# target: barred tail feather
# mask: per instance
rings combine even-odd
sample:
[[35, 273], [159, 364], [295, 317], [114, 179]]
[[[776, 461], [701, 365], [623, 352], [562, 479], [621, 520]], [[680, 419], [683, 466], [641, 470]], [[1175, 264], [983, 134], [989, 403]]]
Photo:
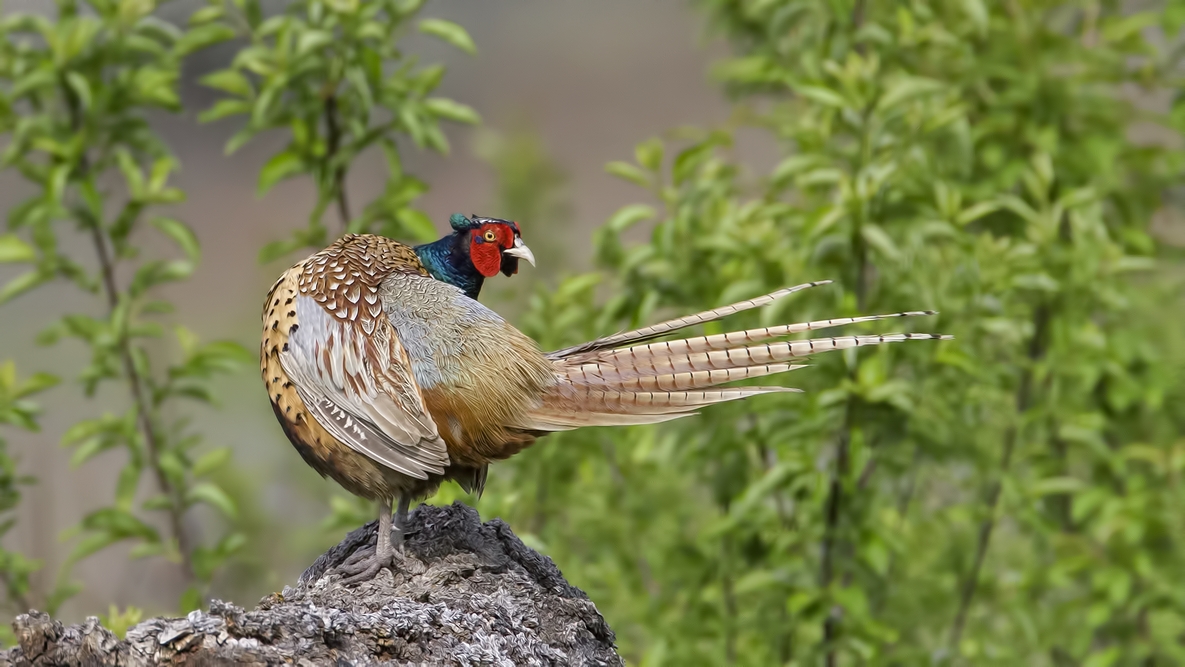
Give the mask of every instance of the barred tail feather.
[[748, 398], [755, 395], [771, 393], [796, 392], [801, 390], [782, 387], [738, 387], [740, 388], [703, 391], [656, 392], [608, 391], [581, 388], [564, 396], [552, 394], [545, 398], [543, 405], [531, 413], [529, 423], [519, 427], [528, 430], [553, 431], [570, 430], [586, 426], [632, 425], [659, 423], [696, 414], [696, 409], [710, 405]]
[[[823, 320], [739, 331], [663, 342], [612, 350], [615, 355], [651, 353], [656, 352], [670, 354], [704, 352], [729, 349], [808, 331], [844, 326], [852, 324], [897, 318], [935, 315], [936, 311], [911, 311], [888, 314]], [[581, 358], [586, 357], [595, 358], [605, 353], [580, 354]]]
[[619, 333], [553, 352], [547, 355], [552, 358], [566, 358], [580, 353], [594, 351], [629, 343], [652, 339], [688, 327], [720, 319], [729, 315], [764, 306], [787, 295], [813, 287], [830, 284], [831, 280], [822, 280], [780, 289], [759, 297], [691, 315], [678, 318], [632, 331]]
[[788, 387], [765, 386], [711, 389], [722, 384], [796, 370], [805, 367], [791, 362], [822, 352], [911, 340], [951, 339], [946, 335], [909, 333], [841, 336], [754, 344], [802, 332], [878, 320], [936, 314], [932, 311], [912, 311], [881, 315], [822, 320], [654, 343], [642, 343], [674, 331], [763, 305], [788, 294], [829, 282], [820, 281], [783, 289], [758, 298], [585, 343], [549, 354], [555, 366], [556, 384], [520, 427], [531, 430], [554, 431], [597, 425], [622, 425], [655, 423], [692, 415], [698, 408], [767, 393], [799, 391]]

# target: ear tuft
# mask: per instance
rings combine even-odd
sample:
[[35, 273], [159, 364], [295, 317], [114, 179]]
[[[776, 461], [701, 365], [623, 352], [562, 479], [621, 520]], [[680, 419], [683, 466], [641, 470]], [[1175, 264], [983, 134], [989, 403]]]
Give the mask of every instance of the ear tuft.
[[449, 222], [454, 231], [465, 231], [471, 229], [473, 225], [472, 221], [462, 214], [455, 213], [450, 216]]

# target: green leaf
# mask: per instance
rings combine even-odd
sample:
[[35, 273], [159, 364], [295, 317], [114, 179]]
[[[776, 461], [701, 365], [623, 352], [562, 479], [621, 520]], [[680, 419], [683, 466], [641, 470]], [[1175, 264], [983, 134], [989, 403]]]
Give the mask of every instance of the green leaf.
[[984, 201], [973, 205], [965, 209], [956, 217], [955, 222], [960, 225], [966, 225], [994, 212], [1000, 209], [1000, 203], [993, 201]]
[[794, 91], [800, 95], [806, 98], [830, 107], [841, 109], [848, 107], [848, 103], [843, 96], [836, 92], [821, 86], [802, 84], [795, 84], [791, 86]]
[[133, 560], [157, 556], [166, 556], [169, 551], [167, 545], [157, 542], [147, 542], [138, 544], [129, 550], [128, 557]]
[[216, 470], [224, 465], [231, 459], [232, 453], [229, 447], [221, 447], [212, 450], [204, 454], [195, 461], [191, 470], [192, 475], [196, 477], [200, 477]]
[[914, 76], [906, 76], [898, 79], [889, 85], [877, 104], [878, 109], [884, 111], [916, 98], [942, 91], [945, 87], [943, 83], [932, 79]]
[[213, 21], [220, 19], [225, 15], [225, 7], [220, 4], [203, 7], [190, 16], [189, 21], [190, 25], [196, 25]]
[[136, 494], [141, 477], [141, 465], [133, 461], [128, 463], [122, 468], [117, 481], [115, 499], [117, 506], [126, 510], [130, 510]]
[[149, 223], [174, 241], [191, 262], [197, 262], [200, 258], [201, 253], [199, 243], [193, 231], [188, 225], [173, 218], [163, 217], [154, 217]]
[[123, 175], [130, 195], [132, 199], [138, 199], [142, 197], [145, 185], [142, 170], [130, 153], [126, 150], [120, 150], [116, 152], [117, 163]]
[[411, 234], [417, 240], [424, 242], [436, 239], [437, 233], [431, 219], [419, 209], [405, 208], [399, 211], [396, 216], [400, 225]]
[[619, 177], [645, 187], [651, 186], [651, 177], [648, 173], [629, 163], [620, 161], [615, 161], [607, 164], [605, 168], [608, 173]]
[[179, 56], [185, 56], [212, 45], [236, 38], [236, 33], [231, 27], [222, 23], [209, 23], [190, 28], [174, 46]]
[[72, 563], [76, 562], [109, 546], [125, 538], [104, 532], [90, 535], [80, 541], [70, 554], [67, 562]]
[[467, 124], [479, 124], [481, 120], [479, 115], [471, 107], [446, 98], [430, 98], [423, 104], [437, 117]]
[[300, 173], [305, 166], [300, 156], [293, 153], [288, 150], [284, 150], [272, 157], [260, 171], [257, 188], [257, 196], [262, 197], [279, 181]]
[[890, 236], [878, 225], [869, 223], [865, 223], [860, 229], [861, 234], [865, 241], [887, 259], [891, 261], [898, 262], [902, 260], [902, 255], [896, 244]]
[[682, 184], [688, 181], [696, 171], [701, 168], [708, 159], [712, 157], [716, 147], [716, 143], [712, 141], [704, 141], [681, 151], [675, 158], [672, 165], [672, 176], [676, 184]]
[[234, 153], [258, 133], [258, 130], [249, 125], [242, 128], [231, 137], [224, 148], [224, 155], [228, 156]]
[[296, 56], [302, 56], [322, 48], [334, 42], [334, 36], [326, 30], [304, 30], [300, 35], [297, 41], [296, 52]]
[[642, 204], [631, 204], [620, 209], [607, 221], [606, 226], [608, 229], [619, 233], [631, 227], [635, 224], [644, 220], [652, 219], [656, 216], [656, 212], [653, 207]]
[[1012, 285], [1018, 288], [1038, 291], [1052, 294], [1058, 292], [1060, 288], [1060, 283], [1054, 278], [1047, 273], [1041, 272], [1033, 273], [1020, 274], [1013, 277], [1012, 281]]
[[110, 439], [94, 437], [84, 442], [75, 449], [70, 459], [70, 466], [76, 469], [89, 460], [98, 454], [114, 447], [118, 445], [118, 443]]
[[971, 20], [977, 32], [982, 36], [986, 34], [989, 26], [989, 14], [987, 9], [984, 4], [984, 0], [962, 0], [964, 11]]
[[784, 184], [796, 175], [810, 169], [818, 168], [829, 163], [822, 155], [797, 153], [782, 160], [775, 168], [771, 175], [771, 180], [776, 184]]
[[209, 505], [219, 510], [226, 517], [232, 519], [237, 516], [237, 509], [233, 500], [220, 488], [212, 483], [204, 482], [196, 485], [190, 489], [186, 499], [189, 504], [202, 503]]
[[199, 121], [204, 123], [213, 121], [230, 116], [250, 113], [253, 108], [252, 102], [248, 100], [234, 99], [223, 99], [216, 102], [214, 106], [200, 113], [198, 116]]
[[265, 127], [273, 114], [275, 106], [282, 92], [279, 86], [272, 84], [264, 88], [257, 97], [251, 110], [251, 122], [257, 128]]
[[635, 149], [635, 158], [638, 164], [647, 169], [653, 172], [658, 172], [662, 165], [664, 150], [663, 142], [657, 138], [652, 138], [637, 145]]
[[3, 304], [49, 280], [49, 276], [40, 271], [35, 270], [17, 276], [8, 282], [0, 291], [0, 304]]
[[93, 105], [93, 99], [90, 84], [82, 75], [74, 71], [66, 73], [66, 79], [67, 83], [76, 96], [84, 111], [90, 109]]
[[[199, 80], [205, 86], [245, 98], [251, 98], [254, 94], [254, 89], [248, 79], [240, 71], [233, 69], [225, 69], [206, 75]], [[214, 114], [214, 118], [208, 118], [212, 120], [220, 116], [215, 115], [212, 110], [203, 113], [203, 117]], [[241, 113], [244, 111], [232, 111], [229, 113]]]
[[18, 237], [11, 234], [0, 235], [0, 263], [31, 262], [37, 260], [37, 254], [35, 248]]
[[139, 538], [150, 541], [160, 541], [156, 530], [133, 515], [127, 510], [114, 507], [107, 507], [93, 512], [85, 517], [81, 523], [83, 529], [100, 533], [105, 533], [117, 539]]
[[471, 55], [476, 54], [476, 48], [472, 39], [466, 30], [458, 24], [446, 20], [429, 18], [420, 22], [419, 27], [420, 32], [437, 37]]

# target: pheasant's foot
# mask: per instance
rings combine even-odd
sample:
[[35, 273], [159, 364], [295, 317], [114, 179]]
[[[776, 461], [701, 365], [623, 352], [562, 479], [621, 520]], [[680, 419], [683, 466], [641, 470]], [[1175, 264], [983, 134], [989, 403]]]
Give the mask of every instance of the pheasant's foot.
[[374, 546], [366, 546], [356, 551], [338, 566], [338, 569], [350, 569], [356, 567], [358, 563], [368, 560], [373, 557], [376, 550]]
[[391, 567], [393, 563], [393, 553], [389, 550], [384, 554], [380, 554], [374, 549], [365, 549], [354, 554], [336, 569], [346, 577], [340, 582], [344, 586], [352, 586], [373, 579], [385, 567]]
[[368, 581], [376, 576], [381, 569], [393, 565], [393, 550], [391, 540], [391, 505], [389, 500], [380, 502], [376, 545], [372, 547], [366, 546], [352, 554], [336, 569], [346, 577], [342, 581], [342, 585], [349, 586]]

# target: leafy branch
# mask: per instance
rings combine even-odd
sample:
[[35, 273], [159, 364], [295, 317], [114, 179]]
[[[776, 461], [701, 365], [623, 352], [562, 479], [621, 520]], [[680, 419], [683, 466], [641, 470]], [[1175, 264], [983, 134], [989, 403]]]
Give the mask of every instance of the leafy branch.
[[[0, 290], [0, 300], [11, 299], [55, 278], [65, 278], [101, 299], [107, 311], [102, 318], [69, 313], [38, 337], [46, 345], [71, 337], [90, 347], [91, 361], [79, 377], [88, 396], [110, 381], [124, 383], [131, 403], [127, 411], [78, 422], [63, 435], [63, 443], [74, 448], [73, 463], [77, 466], [105, 451], [122, 448], [128, 458], [117, 479], [114, 504], [89, 513], [73, 532], [83, 536], [70, 557], [71, 563], [118, 541], [133, 540], [133, 557], [160, 555], [175, 561], [189, 586], [182, 600], [183, 608], [196, 608], [213, 574], [244, 541], [232, 529], [213, 546], [199, 545], [186, 514], [197, 504], [212, 506], [233, 523], [237, 510], [223, 489], [201, 478], [227, 459], [228, 450], [214, 450], [194, 460], [191, 452], [201, 439], [187, 432], [183, 418], [168, 423], [161, 417], [182, 399], [213, 400], [203, 382], [214, 373], [232, 370], [251, 360], [251, 355], [235, 344], [218, 342], [200, 346], [182, 327], [176, 330], [183, 358], [158, 377], [144, 341], [162, 337], [165, 329], [150, 316], [171, 312], [172, 305], [152, 297], [155, 287], [191, 276], [201, 256], [194, 231], [175, 218], [146, 214], [151, 207], [179, 203], [185, 195], [168, 181], [177, 163], [143, 117], [148, 108], [180, 109], [176, 86], [182, 57], [210, 42], [204, 35], [179, 31], [154, 17], [155, 4], [132, 5], [95, 0], [84, 13], [77, 3], [63, 3], [56, 19], [14, 13], [0, 24], [6, 44], [0, 81], [4, 84], [1, 130], [10, 137], [2, 166], [16, 169], [40, 191], [10, 211], [9, 258], [33, 266]], [[140, 232], [145, 222], [180, 248], [183, 259], [140, 259]], [[88, 238], [98, 268], [93, 272], [61, 249], [63, 236], [73, 227]], [[154, 481], [157, 493], [137, 503], [138, 484], [146, 469]], [[167, 530], [163, 533], [136, 514], [137, 504], [142, 511], [164, 513]], [[117, 280], [126, 266], [132, 276], [125, 286]], [[115, 194], [105, 187], [120, 177], [121, 190]]]
[[[322, 217], [330, 206], [336, 206], [341, 232], [375, 231], [392, 237], [430, 240], [436, 235], [431, 220], [413, 205], [427, 185], [404, 171], [397, 143], [400, 136], [409, 137], [417, 147], [447, 154], [450, 146], [439, 124], [443, 120], [474, 124], [480, 120], [471, 108], [446, 98], [431, 96], [445, 73], [442, 65], [418, 67], [416, 59], [405, 54], [398, 43], [423, 5], [423, 0], [376, 0], [371, 2], [302, 0], [288, 4], [282, 13], [264, 19], [258, 0], [214, 0], [190, 17], [194, 29], [222, 40], [237, 36], [247, 41], [228, 67], [204, 76], [202, 83], [227, 95], [200, 116], [206, 122], [234, 116], [246, 116], [246, 121], [226, 145], [231, 154], [255, 136], [271, 129], [285, 132], [290, 140], [259, 170], [258, 195], [263, 196], [280, 181], [304, 174], [313, 179], [318, 197], [306, 225], [290, 238], [266, 245], [259, 257], [266, 262], [303, 247], [323, 248], [331, 237]], [[361, 154], [376, 147], [383, 151], [389, 174], [382, 194], [355, 216], [348, 201], [347, 182], [350, 166]], [[418, 29], [472, 54], [475, 50], [471, 38], [461, 26], [437, 18], [420, 20]]]
[[[57, 384], [58, 379], [42, 372], [24, 380], [18, 379], [15, 364], [9, 360], [0, 364], [0, 426], [8, 426], [30, 431], [38, 431], [37, 417], [40, 409], [30, 398]], [[42, 563], [0, 546], [0, 582], [10, 611], [15, 613], [30, 609], [34, 603], [29, 577], [40, 569]], [[14, 525], [17, 519], [13, 516], [21, 500], [21, 488], [36, 482], [32, 477], [20, 474], [17, 469], [18, 462], [7, 450], [7, 442], [0, 437], [0, 540]], [[59, 583], [54, 592], [44, 601], [51, 611], [76, 590], [73, 586]]]

